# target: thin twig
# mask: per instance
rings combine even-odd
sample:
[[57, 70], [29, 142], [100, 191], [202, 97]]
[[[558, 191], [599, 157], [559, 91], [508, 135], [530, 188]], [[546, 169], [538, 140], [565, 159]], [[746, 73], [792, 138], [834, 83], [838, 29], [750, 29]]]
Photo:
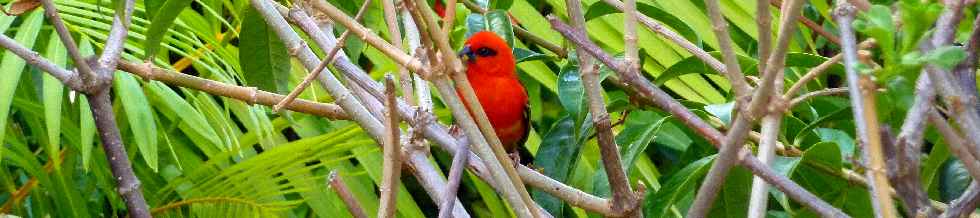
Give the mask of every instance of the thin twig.
[[[338, 52], [344, 47], [344, 43], [350, 32], [350, 30], [345, 30], [338, 39], [339, 43], [330, 50], [322, 61], [303, 79], [301, 83], [296, 86], [282, 101], [273, 106], [273, 111], [277, 112], [292, 101], [309, 86], [312, 81], [323, 71], [326, 66], [333, 63]], [[361, 7], [359, 9], [354, 19], [356, 20], [360, 20], [367, 9], [371, 4], [371, 0], [365, 0]]]
[[980, 203], [980, 186], [975, 179], [968, 187], [964, 193], [958, 198], [953, 201], [947, 211], [940, 215], [939, 217], [946, 218], [958, 218], [967, 217], [966, 214], [969, 214], [969, 218], [973, 218], [977, 217], [975, 213], [970, 213], [977, 208], [977, 204]]
[[[898, 179], [908, 180], [904, 182], [896, 182], [897, 188], [905, 193], [902, 195], [909, 213], [919, 213], [916, 211], [923, 211], [925, 215], [930, 213], [930, 207], [927, 207], [928, 198], [921, 186], [919, 171], [919, 157], [924, 135], [923, 129], [927, 126], [926, 119], [934, 104], [935, 91], [927, 74], [921, 74], [916, 83], [916, 89], [914, 101], [911, 108], [907, 112], [899, 134], [894, 143], [897, 148], [905, 151], [898, 154], [900, 171], [899, 170]], [[948, 144], [951, 140], [947, 138]]]
[[[756, 22], [758, 30], [758, 75], [763, 75], [766, 68], [767, 61], [771, 51], [772, 36], [771, 29], [771, 13], [769, 7], [770, 0], [756, 0]], [[773, 113], [763, 118], [761, 126], [762, 130], [757, 156], [762, 163], [769, 165], [774, 157], [776, 148], [778, 143], [779, 126], [781, 125], [781, 119], [780, 114]], [[768, 192], [769, 186], [762, 178], [755, 176], [753, 180], [748, 212], [748, 218], [759, 218], [764, 217], [768, 204]]]
[[[135, 63], [124, 60], [120, 60], [118, 66], [120, 70], [142, 77], [143, 79], [159, 81], [168, 84], [202, 91], [212, 95], [227, 97], [240, 100], [250, 104], [257, 104], [269, 106], [273, 105], [282, 100], [285, 96], [265, 91], [259, 90], [253, 87], [246, 87], [227, 84], [212, 80], [205, 79], [185, 74], [164, 69], [146, 64]], [[289, 110], [337, 120], [347, 120], [351, 117], [341, 108], [334, 104], [321, 103], [299, 99], [285, 106]]]
[[[812, 68], [792, 85], [789, 90], [786, 91], [783, 96], [783, 99], [790, 99], [808, 83], [824, 73], [829, 69], [839, 63], [842, 58], [843, 58], [842, 53], [838, 53], [817, 66]], [[859, 49], [867, 49], [875, 45], [874, 39], [868, 39], [858, 44]]]
[[368, 218], [368, 216], [361, 205], [353, 195], [353, 194], [342, 179], [337, 170], [333, 170], [329, 175], [328, 180], [328, 186], [335, 191], [334, 192], [338, 194], [350, 213], [356, 218]]
[[[43, 57], [38, 53], [20, 44], [6, 35], [0, 34], [0, 47], [12, 52], [23, 59], [29, 64], [39, 68], [59, 80], [73, 90], [85, 90], [84, 82], [80, 79], [78, 74], [60, 67], [49, 60]], [[85, 65], [86, 62], [82, 62], [80, 65]]]
[[[704, 136], [709, 142], [717, 147], [721, 147], [724, 135], [704, 121], [679, 102], [647, 80], [635, 74], [627, 74], [627, 70], [609, 54], [603, 51], [594, 43], [590, 41], [584, 33], [577, 32], [573, 28], [554, 17], [549, 17], [552, 28], [556, 30], [572, 43], [583, 48], [615, 72], [620, 78], [612, 77], [606, 79], [612, 80], [614, 84], [627, 90], [637, 96], [641, 103], [659, 107], [670, 113], [698, 134]], [[739, 153], [739, 159], [743, 165], [793, 199], [823, 216], [838, 217], [849, 217], [836, 208], [807, 191], [791, 180], [774, 172], [751, 155], [748, 150], [742, 149]]]
[[[837, 45], [840, 45], [840, 38], [837, 36], [827, 31], [820, 25], [806, 17], [801, 14], [798, 15], [798, 20], [803, 24], [821, 36], [825, 38], [830, 42]], [[770, 0], [770, 4], [773, 6], [778, 7], [782, 4], [780, 0]]]
[[835, 17], [841, 30], [843, 59], [848, 82], [850, 99], [854, 106], [852, 109], [854, 114], [858, 138], [863, 147], [863, 158], [868, 169], [865, 173], [870, 185], [872, 202], [877, 217], [895, 217], [895, 209], [888, 191], [890, 187], [887, 175], [881, 139], [881, 133], [875, 107], [874, 88], [874, 83], [868, 74], [861, 74], [857, 73], [858, 59], [858, 50], [854, 31], [851, 27], [857, 9], [843, 1], [839, 1], [835, 13]]
[[456, 198], [458, 188], [460, 184], [462, 175], [464, 168], [467, 164], [470, 151], [469, 152], [468, 146], [459, 146], [454, 155], [448, 178], [449, 183], [446, 187], [446, 191], [443, 198], [443, 203], [440, 207], [439, 218], [449, 218], [453, 205], [449, 203], [449, 200]]
[[[386, 98], [385, 105], [385, 128], [387, 133], [385, 136], [383, 153], [384, 157], [383, 166], [383, 177], [380, 189], [381, 196], [378, 217], [385, 218], [394, 217], [396, 207], [395, 206], [401, 168], [401, 155], [402, 151], [400, 147], [400, 130], [399, 125], [400, 119], [397, 112], [397, 96], [395, 91], [396, 87], [393, 77], [390, 74], [385, 77]], [[450, 206], [453, 198], [447, 198], [446, 203], [447, 201]]]
[[[402, 34], [399, 28], [398, 21], [398, 11], [395, 9], [394, 0], [381, 0], [384, 17], [388, 32], [390, 43], [394, 46], [400, 49], [403, 49]], [[418, 104], [416, 100], [413, 96], [415, 95], [412, 82], [414, 81], [413, 77], [403, 65], [397, 65], [400, 85], [402, 90], [403, 99], [410, 104], [414, 105]], [[407, 26], [411, 25], [413, 29], [415, 24], [404, 24]]]
[[799, 104], [810, 99], [821, 96], [840, 95], [848, 93], [848, 88], [844, 87], [840, 87], [838, 88], [830, 88], [809, 92], [805, 94], [793, 99], [787, 104], [786, 108], [789, 109], [793, 108]]
[[719, 72], [724, 74], [731, 84], [736, 100], [736, 107], [743, 109], [748, 106], [747, 104], [749, 99], [747, 99], [752, 90], [746, 82], [733, 47], [731, 37], [730, 37], [728, 24], [721, 13], [721, 9], [718, 0], [704, 0], [712, 26], [712, 29], [718, 41], [719, 47], [722, 54], [722, 59], [727, 70]]
[[75, 41], [72, 37], [70, 33], [59, 14], [52, 0], [41, 0], [42, 4], [45, 9], [45, 14], [49, 19], [54, 28], [67, 50], [69, 55], [76, 64], [75, 65], [81, 74], [83, 82], [91, 81], [97, 76], [88, 64], [84, 57], [80, 53]]

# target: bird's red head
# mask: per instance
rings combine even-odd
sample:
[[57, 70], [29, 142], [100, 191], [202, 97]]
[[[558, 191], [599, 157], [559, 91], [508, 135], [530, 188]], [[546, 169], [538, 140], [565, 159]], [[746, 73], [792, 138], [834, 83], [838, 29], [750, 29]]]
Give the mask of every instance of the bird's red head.
[[478, 76], [503, 76], [516, 78], [515, 69], [515, 61], [511, 50], [506, 41], [492, 32], [486, 31], [482, 31], [474, 34], [467, 40], [462, 50], [458, 53], [467, 66], [467, 73], [471, 76], [477, 76], [473, 74], [481, 74]]

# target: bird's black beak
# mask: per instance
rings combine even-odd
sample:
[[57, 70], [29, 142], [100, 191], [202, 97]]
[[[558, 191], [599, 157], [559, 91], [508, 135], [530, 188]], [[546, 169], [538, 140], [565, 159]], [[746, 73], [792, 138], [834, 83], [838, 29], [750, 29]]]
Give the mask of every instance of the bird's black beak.
[[468, 45], [466, 45], [458, 52], [458, 56], [465, 62], [475, 61], [476, 58], [474, 53], [473, 53]]

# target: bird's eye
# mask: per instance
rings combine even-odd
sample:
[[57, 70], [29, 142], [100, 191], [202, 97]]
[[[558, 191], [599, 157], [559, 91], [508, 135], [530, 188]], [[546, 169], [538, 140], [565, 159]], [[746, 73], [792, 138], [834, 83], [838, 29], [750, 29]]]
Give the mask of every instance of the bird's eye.
[[485, 57], [492, 56], [496, 55], [496, 52], [494, 50], [484, 47], [482, 48], [477, 49], [476, 53], [478, 56]]

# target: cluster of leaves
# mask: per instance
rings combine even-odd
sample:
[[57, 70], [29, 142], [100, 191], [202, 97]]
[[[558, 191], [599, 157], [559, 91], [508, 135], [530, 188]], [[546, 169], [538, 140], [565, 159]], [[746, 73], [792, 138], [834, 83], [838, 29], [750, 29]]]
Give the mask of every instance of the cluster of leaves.
[[[113, 89], [118, 122], [147, 200], [156, 215], [167, 216], [229, 214], [233, 211], [274, 216], [350, 217], [349, 213], [323, 182], [329, 171], [337, 169], [370, 215], [378, 208], [376, 189], [381, 178], [381, 152], [352, 122], [330, 120], [292, 112], [274, 113], [268, 108], [143, 79], [118, 71]], [[4, 52], [0, 64], [0, 142], [0, 212], [28, 216], [82, 217], [120, 214], [125, 208], [115, 190], [85, 97], [68, 92], [57, 80], [31, 67], [10, 52]], [[561, 36], [550, 29], [544, 15], [551, 13], [567, 18], [564, 0], [474, 1], [491, 12], [475, 14], [459, 3], [451, 40], [458, 46], [474, 31], [491, 30], [505, 37], [517, 56], [519, 74], [530, 95], [533, 130], [526, 148], [534, 157], [533, 166], [554, 179], [599, 196], [609, 196], [609, 187], [601, 164], [574, 52], [564, 59], [513, 34], [512, 22], [550, 43], [563, 44]], [[150, 61], [158, 66], [230, 84], [253, 86], [283, 94], [300, 82], [307, 72], [288, 57], [289, 52], [246, 0], [138, 0], [124, 58]], [[623, 120], [613, 131], [631, 181], [648, 189], [642, 211], [649, 217], [682, 217], [716, 153], [709, 143], [668, 114], [654, 108], [634, 105], [625, 91], [607, 85], [603, 93], [613, 121]], [[846, 180], [843, 171], [857, 169], [850, 105], [846, 99], [827, 95], [801, 103], [784, 119], [779, 140], [788, 147], [804, 151], [800, 156], [777, 156], [773, 168], [857, 218], [871, 216], [867, 190]], [[946, 67], [962, 58], [962, 49], [947, 46], [924, 54], [917, 52], [941, 8], [938, 4], [904, 0], [897, 3], [903, 25], [893, 23], [889, 6], [875, 6], [854, 25], [866, 35], [879, 41], [875, 56], [883, 66], [875, 72], [886, 91], [879, 103], [883, 120], [897, 127], [913, 93], [911, 82], [925, 62]], [[643, 28], [639, 32], [643, 73], [702, 117], [724, 127], [731, 121], [732, 99], [726, 79], [681, 48]], [[640, 11], [709, 51], [719, 47], [701, 1], [637, 1]], [[96, 0], [58, 0], [56, 6], [78, 40], [83, 54], [90, 55], [105, 42], [113, 11], [108, 2]], [[963, 167], [956, 164], [940, 137], [928, 132], [929, 151], [923, 163], [922, 179], [933, 200], [948, 202], [971, 182]], [[59, 64], [70, 68], [73, 64], [39, 10], [19, 16], [0, 16], [0, 30]], [[731, 24], [739, 62], [746, 75], [757, 75], [755, 7], [732, 0], [722, 0], [724, 15]], [[792, 84], [811, 68], [827, 60], [827, 51], [836, 51], [837, 46], [803, 27], [791, 43], [784, 84]], [[598, 0], [585, 0], [588, 35], [608, 51], [623, 51], [623, 15]], [[461, 192], [467, 211], [478, 217], [510, 217], [505, 204], [487, 184], [467, 173]], [[711, 216], [736, 216], [746, 211], [752, 176], [746, 169], [736, 167], [726, 181]], [[402, 177], [397, 208], [399, 217], [434, 217], [436, 207], [412, 177]], [[394, 61], [356, 39], [346, 40], [345, 54], [376, 77], [397, 70]], [[534, 199], [556, 217], [587, 217], [595, 215], [569, 205], [539, 190], [532, 190]], [[813, 215], [778, 191], [771, 191], [769, 214], [777, 217]], [[803, 15], [834, 31], [828, 1], [808, 1]], [[839, 65], [804, 88], [803, 93], [840, 86], [843, 69]], [[376, 0], [364, 16], [364, 25], [379, 30], [387, 29]], [[329, 102], [332, 98], [316, 85], [299, 97]], [[330, 0], [351, 15], [363, 0]], [[434, 159], [445, 171], [451, 161], [445, 152], [433, 150]], [[436, 114], [448, 121], [447, 109], [436, 108]], [[610, 75], [609, 70], [601, 67], [602, 79]], [[968, 32], [969, 26], [960, 26], [959, 33]]]

